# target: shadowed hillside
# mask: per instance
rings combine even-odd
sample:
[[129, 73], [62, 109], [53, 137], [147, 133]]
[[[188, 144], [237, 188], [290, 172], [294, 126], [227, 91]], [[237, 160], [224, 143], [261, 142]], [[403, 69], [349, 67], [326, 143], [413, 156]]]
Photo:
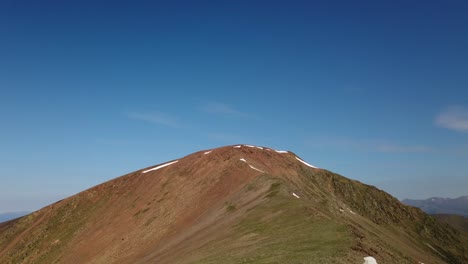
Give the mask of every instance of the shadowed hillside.
[[436, 214], [432, 216], [443, 222], [448, 224], [462, 232], [465, 232], [467, 236], [468, 234], [468, 217], [460, 216], [460, 215], [440, 214]]
[[300, 159], [294, 153], [243, 145], [198, 152], [183, 158], [128, 174], [92, 188], [16, 220], [0, 224], [0, 263], [344, 263], [362, 263], [363, 257], [372, 256], [380, 263], [464, 263], [468, 261], [467, 240], [457, 231], [440, 223], [420, 210], [403, 204], [388, 194], [378, 189], [313, 166]]

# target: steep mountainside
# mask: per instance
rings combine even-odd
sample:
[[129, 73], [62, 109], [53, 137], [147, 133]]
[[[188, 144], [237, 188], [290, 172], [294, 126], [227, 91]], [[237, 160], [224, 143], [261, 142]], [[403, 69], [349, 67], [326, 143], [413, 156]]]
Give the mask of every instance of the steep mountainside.
[[51, 205], [19, 219], [0, 224], [0, 263], [234, 263], [362, 263], [365, 256], [372, 256], [380, 263], [468, 263], [467, 239], [457, 231], [437, 221], [420, 210], [403, 204], [388, 194], [378, 189], [313, 166], [300, 159], [293, 153], [252, 146], [239, 145], [198, 152], [177, 160], [137, 171], [102, 184]]
[[450, 225], [456, 229], [460, 230], [461, 232], [465, 232], [468, 236], [468, 217], [460, 216], [460, 215], [440, 214], [431, 215], [440, 221], [441, 221]]
[[454, 214], [463, 216], [468, 217], [468, 196], [462, 196], [454, 199], [446, 198], [441, 198], [435, 197], [424, 200], [416, 200], [406, 199], [402, 201], [405, 204], [420, 208], [424, 211], [429, 214]]

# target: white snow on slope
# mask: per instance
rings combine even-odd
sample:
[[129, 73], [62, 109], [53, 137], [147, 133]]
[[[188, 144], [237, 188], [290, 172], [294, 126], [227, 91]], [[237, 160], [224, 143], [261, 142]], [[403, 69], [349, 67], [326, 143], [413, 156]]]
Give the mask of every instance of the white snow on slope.
[[242, 158], [239, 160], [248, 164], [246, 165], [249, 165], [249, 167], [255, 170], [260, 172], [265, 173], [265, 172], [249, 164], [247, 162], [244, 158]]
[[356, 213], [349, 209], [348, 210], [349, 212], [353, 214], [357, 214]]
[[243, 146], [251, 148], [255, 148], [262, 149], [263, 151], [263, 147], [251, 145], [243, 145]]
[[300, 159], [301, 158], [296, 157], [297, 160], [308, 166], [314, 168], [318, 168], [314, 166]]
[[212, 152], [213, 151], [208, 151], [204, 152], [204, 155], [206, 155]]
[[293, 196], [297, 198], [300, 198], [297, 194], [293, 193], [292, 194]]
[[179, 161], [177, 160], [175, 161], [171, 161], [173, 162], [166, 163], [162, 165], [160, 165], [156, 167], [143, 171], [142, 173], [148, 173], [146, 172], [157, 170], [170, 165], [175, 163]]
[[233, 148], [241, 148], [241, 145], [236, 145], [238, 146], [234, 146]]
[[378, 264], [375, 258], [370, 256], [366, 256], [368, 257], [364, 257], [364, 263], [362, 264]]
[[275, 150], [275, 152], [280, 153], [288, 153], [288, 151], [279, 150]]
[[264, 173], [265, 172], [261, 170], [257, 168], [256, 168], [253, 166], [249, 164], [248, 164], [250, 168], [251, 168], [257, 171]]

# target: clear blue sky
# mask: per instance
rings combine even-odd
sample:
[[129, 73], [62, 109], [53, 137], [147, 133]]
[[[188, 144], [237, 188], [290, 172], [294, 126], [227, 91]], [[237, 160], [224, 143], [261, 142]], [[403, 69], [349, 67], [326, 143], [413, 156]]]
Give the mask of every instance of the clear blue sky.
[[3, 0], [0, 5], [0, 212], [32, 210], [110, 179], [141, 168], [184, 156], [198, 150], [239, 143], [245, 143], [291, 150], [310, 163], [378, 187], [399, 198], [455, 197], [468, 194], [468, 15], [467, 1], [229, 1], [104, 1], [35, 1]]

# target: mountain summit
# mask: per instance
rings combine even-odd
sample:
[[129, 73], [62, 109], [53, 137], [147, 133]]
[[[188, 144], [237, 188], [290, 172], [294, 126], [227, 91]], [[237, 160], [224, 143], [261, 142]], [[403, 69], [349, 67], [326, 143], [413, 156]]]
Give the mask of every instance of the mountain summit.
[[250, 145], [235, 145], [197, 152], [182, 158], [139, 170], [104, 183], [48, 206], [24, 217], [0, 224], [0, 263], [234, 263], [361, 263], [374, 258], [379, 263], [467, 263], [468, 250], [466, 237], [415, 208], [403, 204], [385, 192], [312, 165], [291, 152]]

